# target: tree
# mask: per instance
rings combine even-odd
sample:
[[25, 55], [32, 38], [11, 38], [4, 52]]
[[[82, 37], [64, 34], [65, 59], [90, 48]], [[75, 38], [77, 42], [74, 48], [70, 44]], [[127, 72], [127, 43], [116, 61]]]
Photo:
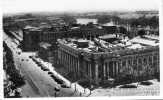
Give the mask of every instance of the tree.
[[131, 18], [130, 23], [132, 27], [138, 27], [136, 26], [140, 25], [138, 19], [132, 19]]
[[77, 21], [76, 20], [74, 17], [68, 15], [64, 15], [62, 18], [63, 21], [69, 25], [76, 24]]
[[120, 28], [119, 26], [119, 32], [125, 34], [127, 33], [127, 29], [126, 28], [121, 26]]
[[142, 29], [138, 31], [138, 35], [142, 37], [144, 34], [145, 36], [145, 31], [146, 30]]
[[111, 16], [107, 15], [109, 16], [100, 16], [98, 19], [98, 23], [103, 24], [107, 23], [111, 21]]
[[149, 21], [149, 25], [153, 27], [153, 28], [157, 28], [159, 25], [159, 18], [155, 16], [154, 16], [150, 18]]

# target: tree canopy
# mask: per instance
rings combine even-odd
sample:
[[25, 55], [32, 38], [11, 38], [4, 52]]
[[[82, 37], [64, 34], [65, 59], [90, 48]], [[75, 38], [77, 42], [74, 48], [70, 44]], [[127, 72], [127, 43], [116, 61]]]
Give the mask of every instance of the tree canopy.
[[145, 35], [145, 31], [146, 30], [142, 29], [138, 31], [138, 35], [141, 36]]

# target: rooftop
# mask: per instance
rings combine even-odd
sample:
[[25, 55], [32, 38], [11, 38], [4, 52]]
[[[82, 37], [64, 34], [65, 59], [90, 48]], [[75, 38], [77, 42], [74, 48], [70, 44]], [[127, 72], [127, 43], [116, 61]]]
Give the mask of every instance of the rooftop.
[[51, 44], [43, 42], [42, 42], [38, 45], [41, 45], [39, 46], [45, 49], [49, 49], [47, 48], [51, 47]]
[[[131, 50], [136, 50], [136, 51], [140, 50], [144, 50], [151, 47], [158, 46], [159, 46], [159, 42], [157, 41], [160, 41], [155, 38], [154, 38], [155, 40], [151, 39], [153, 40], [147, 38], [143, 38], [138, 36], [139, 37], [132, 38], [134, 39], [124, 38], [120, 38], [111, 43], [106, 41], [99, 38], [95, 38], [92, 40], [83, 39], [79, 39], [69, 38], [63, 39], [61, 40], [60, 38], [59, 42], [72, 48], [79, 50], [83, 50], [84, 52], [93, 53], [113, 53], [113, 52], [117, 54], [120, 54], [117, 52], [123, 53], [127, 52]], [[154, 37], [148, 36], [146, 37], [150, 37], [152, 38]], [[115, 35], [111, 35], [111, 37], [113, 36]]]
[[[157, 38], [153, 39], [151, 39], [150, 40], [151, 36], [147, 36], [144, 38], [142, 38], [138, 36], [139, 37], [136, 37], [130, 40], [130, 42], [135, 43], [136, 43], [146, 46], [158, 46], [159, 44], [159, 39], [155, 39]], [[150, 38], [145, 38], [148, 37]], [[153, 37], [151, 38], [155, 38]]]

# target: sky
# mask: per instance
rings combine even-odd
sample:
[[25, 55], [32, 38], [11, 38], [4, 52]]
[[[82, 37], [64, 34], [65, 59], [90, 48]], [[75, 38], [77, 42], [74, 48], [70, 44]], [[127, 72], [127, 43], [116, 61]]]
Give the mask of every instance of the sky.
[[101, 11], [120, 10], [127, 10], [131, 11], [136, 10], [158, 10], [159, 8], [159, 1], [161, 0], [2, 0], [2, 9], [3, 13], [12, 13], [29, 12], [40, 12], [44, 11], [55, 12], [69, 12], [73, 11], [78, 12], [97, 11]]

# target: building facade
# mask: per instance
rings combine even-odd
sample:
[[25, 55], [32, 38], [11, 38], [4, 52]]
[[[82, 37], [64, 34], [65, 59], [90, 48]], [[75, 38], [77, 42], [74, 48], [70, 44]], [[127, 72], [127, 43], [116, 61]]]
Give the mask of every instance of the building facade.
[[23, 42], [22, 40], [23, 50], [26, 51], [34, 51], [38, 50], [39, 46], [40, 41], [41, 42], [56, 43], [57, 39], [57, 35], [58, 36], [56, 31], [50, 28], [41, 28], [43, 29], [35, 28], [30, 28], [26, 29], [23, 29]]
[[100, 83], [110, 79], [114, 79], [115, 81], [119, 82], [124, 78], [128, 76], [132, 77], [133, 80], [140, 79], [147, 79], [151, 78], [157, 73], [159, 73], [159, 48], [158, 46], [154, 47], [143, 48], [132, 50], [122, 50], [111, 52], [96, 52], [98, 53], [92, 52], [88, 52], [69, 46], [61, 41], [59, 41], [58, 55], [59, 63], [64, 65], [68, 72], [73, 73], [74, 79], [78, 80], [82, 79], [86, 79], [91, 81], [91, 83], [96, 83], [97, 85]]

